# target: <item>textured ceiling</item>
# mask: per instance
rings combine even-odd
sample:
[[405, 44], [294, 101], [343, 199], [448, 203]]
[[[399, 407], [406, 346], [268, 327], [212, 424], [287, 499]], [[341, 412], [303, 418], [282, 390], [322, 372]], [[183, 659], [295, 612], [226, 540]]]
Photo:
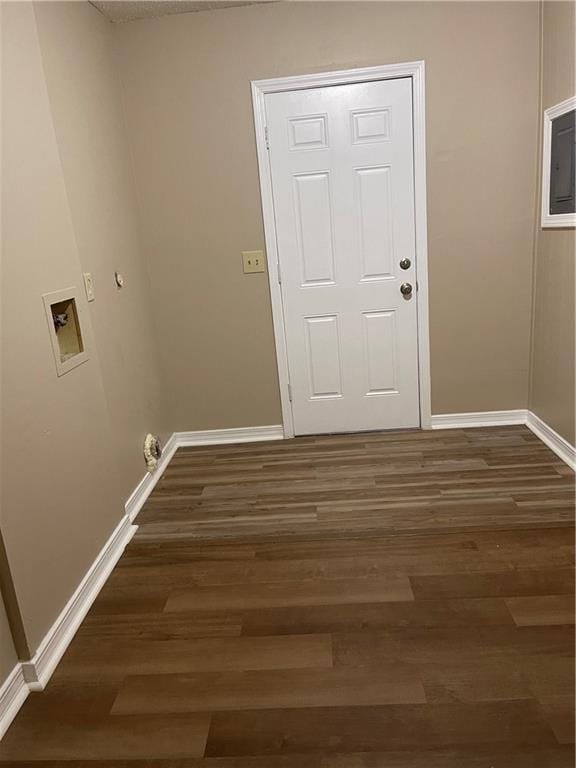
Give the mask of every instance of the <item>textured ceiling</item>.
[[194, 12], [260, 4], [263, 0], [250, 1], [242, 0], [220, 0], [213, 2], [202, 0], [198, 2], [191, 2], [187, 0], [89, 0], [97, 9], [112, 22], [126, 22], [140, 19], [153, 18], [171, 14]]

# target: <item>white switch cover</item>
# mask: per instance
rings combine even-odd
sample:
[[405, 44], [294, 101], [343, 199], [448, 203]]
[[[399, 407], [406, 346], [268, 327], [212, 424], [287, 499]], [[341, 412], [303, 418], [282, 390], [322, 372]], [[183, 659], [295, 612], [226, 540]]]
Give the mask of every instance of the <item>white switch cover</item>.
[[252, 273], [265, 272], [265, 259], [263, 251], [246, 251], [242, 252], [243, 264], [243, 269], [244, 273]]
[[91, 302], [95, 300], [94, 286], [93, 279], [91, 273], [83, 273], [83, 275], [85, 290], [88, 302]]

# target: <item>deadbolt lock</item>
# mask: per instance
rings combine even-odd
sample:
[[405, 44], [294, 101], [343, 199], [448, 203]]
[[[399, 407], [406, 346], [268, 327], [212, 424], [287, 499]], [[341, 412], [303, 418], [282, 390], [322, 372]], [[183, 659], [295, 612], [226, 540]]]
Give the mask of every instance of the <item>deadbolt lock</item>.
[[401, 269], [406, 270], [410, 268], [411, 264], [411, 260], [408, 258], [403, 258], [399, 263]]

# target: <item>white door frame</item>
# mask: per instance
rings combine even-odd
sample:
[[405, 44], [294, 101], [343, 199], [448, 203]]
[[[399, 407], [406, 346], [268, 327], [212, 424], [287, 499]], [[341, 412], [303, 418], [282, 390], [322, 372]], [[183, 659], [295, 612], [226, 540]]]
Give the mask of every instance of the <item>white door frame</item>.
[[420, 424], [422, 429], [431, 429], [431, 421], [427, 243], [426, 172], [425, 97], [425, 61], [412, 62], [340, 71], [253, 81], [251, 82], [261, 195], [277, 361], [284, 431], [286, 438], [295, 436], [289, 388], [289, 373], [279, 266], [269, 152], [267, 146], [265, 96], [270, 93], [408, 77], [412, 77], [413, 107], [415, 223], [417, 295], [417, 309]]

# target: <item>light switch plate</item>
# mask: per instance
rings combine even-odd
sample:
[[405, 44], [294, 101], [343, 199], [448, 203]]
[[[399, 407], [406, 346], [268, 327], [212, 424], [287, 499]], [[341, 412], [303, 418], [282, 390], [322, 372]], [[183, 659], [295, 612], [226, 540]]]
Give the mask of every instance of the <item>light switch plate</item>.
[[95, 300], [95, 296], [93, 279], [91, 273], [85, 272], [87, 273], [83, 273], [83, 277], [85, 289], [86, 294], [88, 302], [91, 302]]
[[242, 252], [243, 268], [244, 273], [254, 273], [265, 272], [265, 262], [264, 251], [248, 251]]

